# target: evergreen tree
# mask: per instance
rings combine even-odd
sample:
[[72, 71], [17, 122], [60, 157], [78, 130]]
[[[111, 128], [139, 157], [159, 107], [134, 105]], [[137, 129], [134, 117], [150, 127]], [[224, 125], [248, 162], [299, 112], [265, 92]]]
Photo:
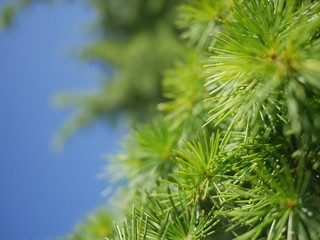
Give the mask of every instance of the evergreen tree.
[[[126, 181], [119, 192], [113, 196], [114, 201], [119, 203], [119, 212], [123, 212], [126, 217], [114, 226], [112, 233], [104, 231], [105, 237], [116, 240], [147, 239], [189, 240], [194, 239], [235, 239], [239, 240], [260, 239], [316, 240], [320, 239], [320, 95], [320, 2], [316, 0], [185, 0], [176, 8], [168, 3], [162, 5], [155, 0], [131, 1], [136, 4], [129, 12], [140, 6], [139, 21], [129, 23], [139, 27], [128, 27], [128, 34], [124, 31], [120, 15], [115, 17], [120, 19], [110, 32], [121, 32], [126, 40], [143, 29], [151, 36], [142, 41], [144, 46], [151, 44], [150, 54], [158, 52], [164, 55], [156, 59], [161, 67], [158, 76], [162, 79], [162, 102], [157, 105], [160, 114], [153, 113], [150, 122], [136, 126], [124, 142], [123, 151], [111, 158], [105, 174], [116, 183]], [[150, 44], [151, 38], [167, 36], [162, 33], [154, 34], [158, 21], [143, 22], [147, 17], [158, 12], [147, 7], [153, 4], [165, 7], [175, 20], [178, 30], [171, 30], [176, 34], [181, 33], [180, 52], [174, 66], [165, 64], [171, 53], [164, 53], [157, 48], [158, 43]], [[132, 80], [142, 84], [141, 79], [124, 63], [136, 59], [131, 55], [123, 55], [121, 50], [114, 52], [107, 43], [104, 47], [108, 61], [119, 61], [117, 66], [121, 75], [129, 74]], [[111, 229], [109, 222], [103, 217], [85, 223], [66, 239], [102, 239], [98, 234], [87, 235], [97, 226], [105, 225], [105, 229]], [[157, 19], [173, 29], [171, 20], [162, 20], [167, 16], [160, 12]], [[131, 41], [124, 41], [123, 46], [144, 52], [136, 45], [129, 46]], [[156, 70], [146, 65], [139, 69]], [[111, 1], [120, 8], [120, 1]], [[95, 54], [104, 54], [99, 49]], [[164, 37], [162, 41], [172, 42]], [[131, 91], [139, 91], [132, 87]]]

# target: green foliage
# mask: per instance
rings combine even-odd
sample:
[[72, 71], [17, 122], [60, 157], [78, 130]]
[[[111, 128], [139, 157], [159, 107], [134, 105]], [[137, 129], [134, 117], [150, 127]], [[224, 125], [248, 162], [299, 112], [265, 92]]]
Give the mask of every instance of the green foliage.
[[57, 101], [60, 106], [72, 106], [76, 109], [76, 113], [62, 131], [58, 138], [63, 142], [75, 131], [80, 128], [92, 124], [95, 120], [112, 116], [116, 121], [123, 115], [131, 122], [147, 121], [155, 111], [155, 106], [162, 99], [160, 87], [160, 82], [166, 69], [172, 66], [175, 60], [179, 58], [186, 49], [178, 37], [177, 31], [173, 27], [175, 1], [135, 0], [87, 0], [88, 4], [97, 11], [96, 30], [102, 37], [85, 48], [81, 52], [80, 57], [87, 61], [96, 62], [107, 69], [108, 73], [98, 90], [93, 93], [85, 93], [73, 95], [67, 94], [57, 97]]
[[[186, 56], [186, 60], [177, 64], [175, 68], [168, 71], [165, 75], [163, 82], [164, 97], [169, 100], [158, 105], [158, 109], [166, 113], [165, 120], [171, 124], [170, 129], [175, 129], [180, 128], [183, 124], [185, 129], [190, 134], [194, 134], [195, 131], [200, 130], [202, 123], [206, 120], [206, 115], [209, 109], [209, 105], [202, 100], [207, 96], [207, 92], [204, 86], [205, 81], [205, 77], [202, 71], [201, 65], [198, 63], [202, 60], [195, 54], [193, 53]], [[182, 86], [181, 79], [185, 82]]]
[[[226, 208], [221, 214], [230, 218], [230, 226], [227, 230], [234, 231], [238, 239], [259, 239], [263, 236], [267, 236], [267, 239], [294, 239], [317, 239], [319, 233], [317, 227], [319, 223], [315, 216], [319, 211], [319, 199], [313, 193], [314, 189], [310, 185], [311, 171], [306, 169], [304, 159], [293, 159], [290, 155], [290, 149], [280, 145], [276, 146], [266, 145], [264, 144], [251, 150], [257, 151], [250, 155], [243, 156], [243, 158], [250, 162], [246, 169], [242, 168], [234, 175], [238, 177], [237, 182], [227, 182], [221, 196], [215, 196], [220, 199], [223, 195], [223, 198]], [[244, 231], [244, 234], [236, 234]], [[304, 237], [308, 234], [309, 238]]]
[[[206, 0], [167, 1], [137, 0], [97, 0], [88, 2], [97, 9], [99, 14], [97, 27], [104, 38], [82, 51], [86, 59], [97, 60], [112, 67], [110, 80], [104, 82], [100, 91], [88, 96], [68, 96], [63, 98], [62, 102], [81, 106], [75, 125], [80, 126], [108, 113], [114, 113], [121, 109], [138, 115], [135, 119], [144, 119], [146, 109], [157, 107], [164, 114], [160, 116], [155, 110], [151, 115], [154, 119], [133, 129], [124, 142], [122, 151], [110, 159], [106, 172], [108, 179], [114, 181], [114, 187], [123, 182], [120, 192], [113, 197], [114, 202], [122, 203], [122, 212], [129, 212], [125, 221], [116, 225], [111, 235], [105, 233], [106, 238], [121, 240], [137, 239], [213, 239], [316, 240], [320, 239], [320, 89], [320, 2], [309, 0], [240, 0], [228, 1]], [[89, 239], [94, 239], [81, 230], [79, 234]], [[90, 222], [83, 224], [90, 229], [95, 228]], [[178, 30], [174, 28], [173, 22], [177, 23]]]
[[212, 40], [207, 37], [211, 34], [214, 34], [221, 30], [223, 23], [228, 15], [234, 1], [228, 0], [219, 0], [215, 1], [209, 0], [189, 0], [179, 6], [179, 10], [177, 23], [178, 27], [184, 29], [182, 37], [188, 39], [192, 45], [196, 45], [198, 49], [203, 49], [213, 44]]
[[[244, 239], [319, 239], [319, 176], [318, 172], [319, 148], [319, 95], [318, 87], [319, 75], [319, 2], [313, 1], [247, 0], [249, 1], [233, 1], [233, 8], [230, 14], [231, 4], [227, 3], [225, 11], [221, 11], [222, 1], [190, 1], [178, 8], [179, 15], [178, 25], [185, 30], [184, 35], [198, 49], [188, 56], [173, 69], [168, 71], [164, 80], [164, 95], [169, 101], [158, 105], [166, 114], [164, 118], [170, 124], [170, 129], [180, 130], [184, 144], [175, 145], [175, 166], [169, 171], [153, 174], [164, 179], [159, 182], [157, 177], [154, 187], [148, 190], [155, 200], [148, 199], [143, 203], [144, 207], [137, 217], [130, 215], [137, 222], [141, 222], [140, 228], [136, 228], [135, 233], [144, 233], [144, 239], [172, 239], [164, 233], [163, 229], [172, 229], [165, 224], [173, 223], [174, 239], [200, 239], [205, 237], [211, 239]], [[204, 218], [204, 226], [209, 225], [214, 229], [221, 228], [232, 235], [223, 235], [218, 231], [208, 234], [192, 235], [188, 230], [188, 219], [182, 221], [178, 218], [191, 211], [196, 211], [198, 215], [203, 211], [215, 219], [215, 225], [208, 218]], [[206, 69], [200, 68], [207, 54], [204, 48], [208, 45], [212, 45], [211, 57]], [[203, 118], [207, 118], [205, 133], [194, 140], [199, 127], [206, 122]], [[169, 212], [161, 213], [165, 209], [172, 209], [176, 216], [173, 221], [169, 221]], [[209, 33], [215, 34], [212, 42], [205, 36]], [[144, 178], [147, 174], [139, 172], [139, 178]], [[166, 186], [172, 190], [166, 194], [164, 190]], [[211, 109], [209, 119], [206, 112]], [[193, 208], [195, 203], [199, 204], [197, 209]], [[149, 151], [141, 152], [140, 157]], [[181, 201], [181, 192], [185, 200]], [[148, 161], [153, 162], [149, 156]]]
[[128, 239], [157, 239], [180, 240], [188, 239], [193, 240], [197, 239], [209, 233], [212, 228], [218, 223], [212, 213], [212, 209], [206, 213], [204, 210], [199, 213], [198, 199], [195, 196], [192, 200], [192, 204], [189, 204], [186, 195], [182, 192], [178, 190], [178, 196], [175, 200], [171, 195], [170, 191], [168, 188], [166, 199], [166, 201], [162, 202], [155, 198], [149, 196], [147, 200], [148, 204], [146, 209], [143, 208], [140, 212], [133, 207], [131, 215], [129, 216], [129, 220], [126, 220], [122, 228], [117, 225], [117, 235], [115, 239], [123, 240]]
[[226, 156], [222, 156], [223, 146], [220, 145], [220, 136], [217, 132], [217, 134], [211, 136], [209, 140], [205, 133], [199, 141], [185, 142], [185, 147], [178, 151], [178, 157], [175, 158], [180, 164], [180, 169], [179, 167], [177, 182], [182, 181], [180, 184], [183, 188], [188, 189], [193, 193], [196, 192], [200, 195], [202, 199], [205, 199], [207, 194], [210, 187], [215, 185], [215, 182], [221, 181], [217, 179], [225, 178], [226, 176], [221, 175], [222, 171], [227, 167], [226, 160]]
[[123, 146], [123, 150], [117, 155], [110, 158], [111, 164], [108, 165], [106, 169], [106, 177], [116, 185], [124, 181], [128, 183], [124, 193], [119, 192], [124, 200], [121, 203], [127, 204], [127, 201], [137, 201], [136, 205], [140, 206], [141, 199], [145, 195], [145, 191], [154, 191], [159, 180], [164, 178], [176, 168], [174, 158], [177, 154], [173, 151], [180, 144], [181, 134], [181, 130], [170, 130], [168, 125], [160, 116], [159, 118], [150, 123], [141, 126], [134, 129], [131, 133], [125, 140]]
[[216, 54], [211, 57], [213, 74], [207, 84], [214, 86], [214, 90], [210, 93], [214, 96], [209, 100], [215, 101], [217, 106], [212, 110], [212, 114], [208, 121], [214, 121], [218, 124], [226, 119], [232, 118], [229, 129], [236, 127], [241, 130], [247, 126], [247, 131], [257, 134], [258, 131], [279, 132], [279, 128], [285, 130], [287, 134], [305, 134], [303, 142], [307, 145], [318, 140], [314, 133], [315, 129], [319, 130], [319, 117], [317, 113], [319, 109], [318, 99], [319, 91], [318, 81], [319, 71], [319, 23], [319, 3], [304, 4], [297, 11], [293, 3], [282, 1], [268, 1], [247, 1], [243, 3], [235, 1], [233, 16], [225, 25], [225, 31], [216, 37], [218, 44], [213, 50]]
[[102, 208], [100, 208], [91, 214], [79, 223], [77, 225], [73, 233], [66, 237], [62, 237], [57, 239], [60, 240], [96, 240], [103, 239], [107, 236], [111, 236], [113, 229], [113, 222], [115, 215], [114, 213], [111, 213], [110, 209]]

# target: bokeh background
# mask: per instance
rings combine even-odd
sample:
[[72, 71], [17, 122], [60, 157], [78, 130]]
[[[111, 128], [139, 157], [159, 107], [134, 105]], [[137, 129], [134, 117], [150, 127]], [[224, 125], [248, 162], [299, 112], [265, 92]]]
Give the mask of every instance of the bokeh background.
[[[97, 175], [106, 161], [104, 155], [115, 151], [123, 135], [120, 131], [99, 122], [89, 128], [76, 133], [68, 142], [62, 151], [56, 151], [53, 146], [54, 135], [72, 113], [65, 109], [61, 111], [55, 108], [53, 102], [54, 95], [65, 90], [74, 92], [96, 88], [100, 77], [105, 74], [106, 70], [93, 63], [82, 62], [75, 56], [78, 48], [91, 41], [93, 36], [86, 31], [86, 23], [90, 22], [95, 13], [80, 1], [70, 2], [65, 1], [49, 5], [36, 3], [18, 15], [14, 27], [0, 32], [0, 110], [1, 114], [0, 131], [0, 239], [7, 240], [43, 240], [65, 235], [71, 232], [76, 221], [104, 203], [107, 198], [100, 193], [107, 187], [106, 181], [97, 179]], [[9, 1], [0, 0], [0, 6]]]

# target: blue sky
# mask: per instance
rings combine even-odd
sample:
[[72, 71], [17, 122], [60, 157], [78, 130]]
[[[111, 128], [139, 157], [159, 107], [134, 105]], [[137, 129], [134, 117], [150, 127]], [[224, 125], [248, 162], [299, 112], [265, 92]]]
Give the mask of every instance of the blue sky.
[[[122, 135], [110, 127], [98, 124], [91, 128], [76, 134], [67, 145], [62, 153], [56, 153], [50, 147], [53, 135], [70, 115], [70, 111], [58, 111], [52, 105], [52, 97], [58, 92], [68, 90], [81, 90], [95, 88], [102, 73], [99, 69], [86, 63], [82, 63], [71, 56], [70, 52], [91, 39], [83, 32], [83, 25], [93, 19], [93, 13], [88, 10], [84, 4], [76, 3], [61, 3], [48, 6], [44, 4], [37, 4], [21, 13], [14, 27], [8, 31], [0, 33], [0, 164], [0, 239], [7, 240], [41, 240], [69, 233], [77, 220], [106, 201], [99, 193], [108, 186], [105, 181], [96, 179], [96, 174], [101, 172], [101, 167], [106, 161], [102, 155], [114, 151], [119, 144]], [[0, 0], [1, 5], [6, 1]]]

